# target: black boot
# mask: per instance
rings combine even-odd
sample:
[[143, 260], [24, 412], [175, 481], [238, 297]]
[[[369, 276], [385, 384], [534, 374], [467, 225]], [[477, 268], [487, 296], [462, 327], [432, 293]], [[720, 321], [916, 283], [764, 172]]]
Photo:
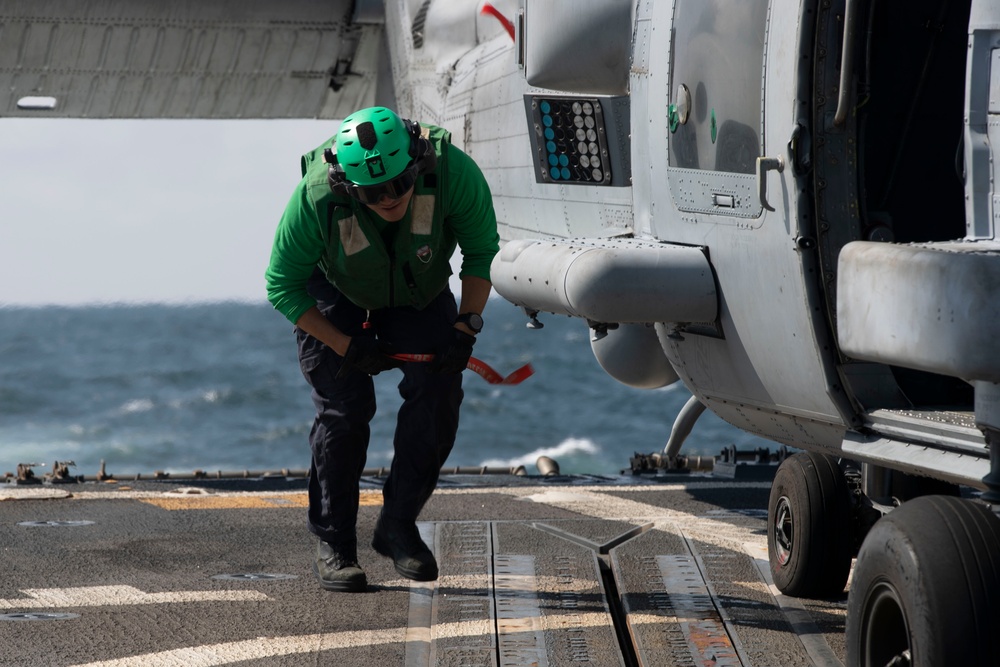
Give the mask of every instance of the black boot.
[[432, 581], [438, 578], [438, 568], [435, 558], [420, 536], [415, 521], [396, 520], [380, 515], [375, 529], [372, 546], [379, 554], [393, 559], [396, 571], [404, 577], [418, 581]]
[[318, 544], [316, 557], [313, 568], [323, 588], [330, 591], [359, 592], [367, 590], [367, 579], [365, 574], [358, 564], [356, 552], [356, 543], [351, 543], [347, 545], [333, 545], [320, 540]]

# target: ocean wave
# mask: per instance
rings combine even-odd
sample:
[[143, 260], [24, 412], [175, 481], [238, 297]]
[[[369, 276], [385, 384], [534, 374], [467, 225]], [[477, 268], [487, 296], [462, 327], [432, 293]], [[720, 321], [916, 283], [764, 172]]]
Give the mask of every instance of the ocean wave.
[[123, 414], [129, 414], [147, 412], [153, 409], [154, 405], [153, 401], [147, 398], [129, 400], [120, 406], [118, 410]]
[[488, 459], [480, 463], [481, 466], [494, 467], [513, 467], [534, 465], [539, 457], [545, 456], [557, 460], [561, 457], [569, 457], [581, 454], [591, 456], [600, 454], [601, 450], [593, 441], [585, 438], [569, 438], [554, 447], [545, 447], [537, 449], [532, 452], [509, 459]]
[[183, 396], [173, 398], [167, 403], [170, 408], [176, 410], [182, 410], [192, 407], [196, 407], [205, 404], [220, 404], [228, 402], [230, 398], [235, 394], [231, 389], [191, 389]]

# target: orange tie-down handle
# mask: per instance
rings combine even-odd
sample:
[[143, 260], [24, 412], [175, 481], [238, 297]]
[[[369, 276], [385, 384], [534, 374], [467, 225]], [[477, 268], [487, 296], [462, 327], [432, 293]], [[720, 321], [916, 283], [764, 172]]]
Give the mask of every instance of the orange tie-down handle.
[[[534, 371], [530, 363], [520, 367], [505, 377], [501, 376], [497, 371], [483, 361], [473, 357], [469, 360], [467, 368], [475, 372], [490, 384], [517, 385], [532, 375]], [[430, 362], [436, 357], [432, 354], [392, 354], [389, 358], [409, 362]]]

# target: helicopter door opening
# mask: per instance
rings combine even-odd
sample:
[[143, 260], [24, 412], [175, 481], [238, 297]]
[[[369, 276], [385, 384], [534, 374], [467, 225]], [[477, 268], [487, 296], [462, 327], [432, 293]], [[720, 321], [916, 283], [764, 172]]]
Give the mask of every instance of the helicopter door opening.
[[892, 240], [903, 243], [941, 241], [963, 238], [966, 229], [962, 172], [965, 68], [968, 44], [969, 1], [911, 0], [903, 11], [891, 3], [871, 2], [864, 55], [858, 66], [857, 120], [860, 151], [859, 161], [865, 238], [869, 240]]
[[[905, 11], [892, 11], [892, 3], [872, 2], [869, 21], [870, 44], [860, 74], [858, 118], [864, 237], [869, 240], [887, 240], [905, 243], [941, 241], [963, 238], [966, 231], [964, 192], [962, 174], [965, 70], [968, 44], [969, 1], [915, 0], [907, 3]], [[891, 371], [904, 394], [914, 405], [971, 405], [973, 398], [972, 386], [962, 380], [894, 366]], [[927, 134], [936, 135], [934, 141], [927, 141]]]
[[[859, 23], [850, 44], [839, 27], [819, 28], [817, 42], [826, 42], [838, 56], [824, 64], [819, 58], [815, 85], [819, 153], [828, 151], [826, 161], [819, 155], [817, 181], [824, 184], [825, 192], [817, 187], [817, 219], [826, 262], [827, 290], [831, 312], [835, 312], [836, 256], [842, 246], [853, 240], [910, 243], [933, 242], [961, 239], [966, 233], [963, 170], [964, 88], [971, 0], [913, 0], [902, 7], [894, 3], [855, 0]], [[891, 375], [909, 407], [931, 406], [971, 409], [973, 387], [960, 379], [892, 366]], [[844, 127], [832, 127], [834, 89], [843, 48], [854, 48], [854, 94]], [[852, 145], [856, 145], [856, 174], [852, 165]], [[843, 204], [856, 199], [857, 210]], [[824, 232], [824, 225], [841, 228]]]

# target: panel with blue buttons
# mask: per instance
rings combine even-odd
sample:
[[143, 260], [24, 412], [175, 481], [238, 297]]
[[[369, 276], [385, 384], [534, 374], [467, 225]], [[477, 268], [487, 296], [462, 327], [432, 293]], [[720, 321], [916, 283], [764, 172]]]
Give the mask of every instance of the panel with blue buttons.
[[528, 114], [537, 182], [609, 186], [619, 184], [613, 182], [615, 167], [605, 120], [605, 110], [599, 97], [570, 97], [527, 95], [525, 101]]

